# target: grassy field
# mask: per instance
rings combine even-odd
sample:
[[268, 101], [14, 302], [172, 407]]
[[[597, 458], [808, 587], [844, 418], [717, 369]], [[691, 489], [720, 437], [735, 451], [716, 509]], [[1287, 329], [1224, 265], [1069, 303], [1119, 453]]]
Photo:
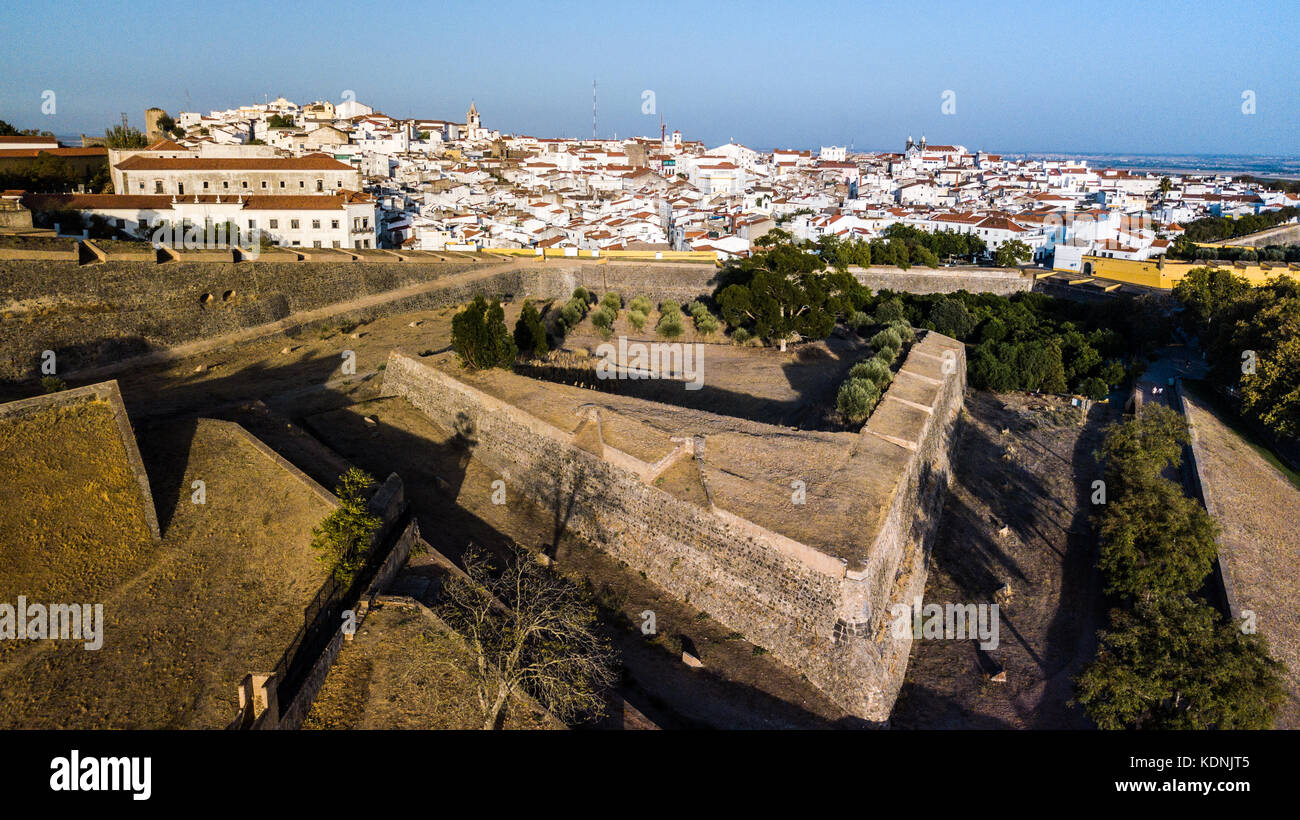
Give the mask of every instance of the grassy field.
[[1219, 547], [1230, 575], [1239, 609], [1256, 613], [1259, 629], [1268, 642], [1271, 655], [1287, 665], [1286, 680], [1290, 695], [1276, 723], [1279, 728], [1300, 728], [1300, 609], [1300, 582], [1295, 569], [1300, 560], [1300, 492], [1290, 477], [1256, 445], [1238, 433], [1226, 419], [1196, 395], [1187, 395], [1188, 419], [1194, 430], [1198, 463], [1222, 530]]
[[[152, 556], [106, 582], [93, 597], [104, 605], [104, 646], [88, 652], [75, 642], [24, 642], [0, 668], [0, 728], [222, 728], [236, 715], [238, 682], [248, 671], [270, 671], [302, 623], [303, 610], [326, 576], [309, 548], [311, 527], [328, 513], [327, 503], [261, 453], [231, 424], [202, 420], [155, 429], [140, 438], [164, 529], [163, 542]], [[58, 566], [28, 555], [27, 565], [49, 576], [46, 594], [56, 601], [81, 600], [61, 584]], [[202, 505], [191, 502], [194, 481], [205, 481], [206, 499]], [[87, 543], [108, 549], [92, 530]]]
[[[351, 641], [345, 643], [304, 724], [304, 729], [440, 729], [469, 730], [481, 728], [482, 718], [478, 710], [475, 685], [468, 672], [474, 658], [462, 638], [426, 608], [400, 606], [389, 603], [372, 610]], [[516, 699], [509, 704], [503, 729], [556, 729], [564, 727], [528, 700]]]
[[[88, 400], [0, 421], [0, 475], [5, 476], [0, 502], [0, 600], [12, 603], [18, 594], [38, 601], [55, 596], [63, 602], [95, 600], [145, 565], [153, 553], [141, 489], [129, 468], [127, 453], [108, 402]], [[0, 643], [0, 659], [7, 646]]]
[[1213, 411], [1218, 423], [1232, 431], [1241, 441], [1278, 472], [1298, 490], [1300, 490], [1300, 473], [1292, 469], [1284, 462], [1246, 426], [1223, 398], [1218, 395], [1203, 382], [1189, 380], [1183, 382], [1186, 392]]

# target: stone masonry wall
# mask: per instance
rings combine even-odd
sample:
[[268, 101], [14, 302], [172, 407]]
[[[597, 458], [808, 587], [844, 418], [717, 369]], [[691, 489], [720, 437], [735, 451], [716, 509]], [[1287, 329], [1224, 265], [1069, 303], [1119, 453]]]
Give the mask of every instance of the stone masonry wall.
[[[435, 286], [416, 295], [398, 295], [371, 307], [340, 311], [339, 318], [366, 320], [399, 312], [461, 304], [478, 295], [566, 299], [579, 284], [600, 294], [613, 289], [629, 299], [641, 294], [657, 302], [668, 298], [683, 302], [713, 292], [718, 271], [714, 265], [700, 264], [502, 260], [442, 262], [178, 261], [161, 264], [144, 261], [110, 261], [82, 266], [74, 253], [67, 259], [0, 259], [0, 381], [36, 378], [41, 351], [54, 350], [60, 373], [109, 364], [143, 353], [276, 322], [299, 314], [425, 282]], [[1032, 284], [992, 268], [953, 272], [874, 268], [854, 272], [869, 287], [927, 293], [960, 289], [1006, 293]], [[489, 266], [497, 272], [470, 280], [464, 275]]]
[[[474, 457], [506, 477], [508, 487], [551, 509], [568, 511], [567, 526], [614, 557], [645, 573], [650, 581], [709, 614], [801, 672], [850, 712], [878, 724], [886, 722], [901, 683], [911, 640], [895, 641], [884, 628], [890, 602], [908, 600], [924, 587], [925, 555], [947, 480], [947, 447], [962, 399], [965, 362], [958, 359], [958, 374], [948, 377], [896, 491], [867, 566], [862, 570], [725, 512], [689, 504], [641, 480], [629, 454], [607, 451], [604, 458], [574, 446], [571, 435], [413, 358], [394, 351], [384, 372], [384, 394], [402, 396], [437, 422], [463, 432], [471, 442]], [[846, 621], [864, 611], [864, 602], [870, 602], [871, 621], [845, 629]]]

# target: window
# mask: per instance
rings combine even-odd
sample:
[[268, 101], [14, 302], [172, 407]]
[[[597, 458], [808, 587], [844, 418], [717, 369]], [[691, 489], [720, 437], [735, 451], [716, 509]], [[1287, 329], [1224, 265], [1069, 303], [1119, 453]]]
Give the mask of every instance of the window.
[[355, 217], [354, 216], [353, 225], [353, 231], [360, 231], [360, 219]]
[[177, 185], [179, 195], [184, 195], [184, 187], [183, 183], [178, 182]]
[[278, 219], [270, 219], [269, 222], [269, 227], [272, 229], [278, 229]]
[[299, 185], [300, 183], [300, 189], [305, 189], [305, 182], [304, 180], [300, 180]]
[[223, 181], [223, 190], [228, 190], [229, 186], [229, 182], [227, 181]]
[[295, 246], [299, 246], [300, 242], [297, 240], [292, 240], [291, 245]]
[[251, 230], [256, 228], [256, 219], [249, 219], [247, 222], [247, 227]]
[[342, 245], [341, 244], [339, 240], [334, 240], [332, 243], [332, 247], [334, 248], [338, 248]]
[[279, 186], [282, 189], [286, 187], [286, 185], [285, 181], [281, 180]]
[[339, 220], [335, 219], [331, 221], [331, 229], [337, 229], [341, 226]]
[[312, 220], [312, 229], [316, 230], [320, 229], [320, 220]]
[[300, 228], [300, 220], [296, 219], [291, 219], [291, 229], [296, 230]]
[[369, 217], [362, 217], [362, 229], [369, 229]]
[[319, 240], [315, 240], [314, 242], [313, 240], [313, 247], [316, 248], [321, 248], [323, 243]]
[[241, 187], [246, 190], [249, 186], [247, 180], [243, 180], [242, 182], [241, 180]]
[[319, 192], [323, 191], [323, 180], [318, 179], [316, 182], [316, 190]]
[[261, 188], [265, 190], [268, 186], [268, 182], [264, 179], [261, 183]]
[[207, 181], [203, 181], [202, 186], [203, 190], [205, 190], [205, 191], [209, 189], [209, 182]]
[[139, 220], [139, 226], [142, 230], [149, 228], [149, 223], [147, 218], [141, 217]]
[[343, 183], [342, 184], [342, 180], [338, 180], [336, 183], [336, 187], [337, 187], [341, 188]]

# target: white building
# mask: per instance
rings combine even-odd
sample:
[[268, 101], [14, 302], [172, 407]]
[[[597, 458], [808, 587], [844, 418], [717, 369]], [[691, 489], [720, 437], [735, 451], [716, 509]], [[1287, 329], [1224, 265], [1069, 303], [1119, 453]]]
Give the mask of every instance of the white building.
[[[198, 195], [184, 198], [164, 195], [70, 194], [29, 195], [22, 201], [33, 211], [79, 210], [86, 217], [94, 215], [107, 219], [117, 229], [144, 239], [152, 239], [160, 227], [169, 226], [173, 232], [162, 241], [170, 247], [201, 249], [212, 242], [206, 226], [233, 225], [245, 236], [254, 231], [267, 233], [275, 245], [310, 248], [374, 248], [376, 243], [375, 201], [367, 194], [348, 192], [335, 194], [296, 196], [245, 196]], [[186, 237], [191, 229], [198, 229], [200, 248], [192, 248]], [[70, 232], [67, 226], [60, 226], [64, 232]], [[227, 247], [236, 243], [227, 239]]]

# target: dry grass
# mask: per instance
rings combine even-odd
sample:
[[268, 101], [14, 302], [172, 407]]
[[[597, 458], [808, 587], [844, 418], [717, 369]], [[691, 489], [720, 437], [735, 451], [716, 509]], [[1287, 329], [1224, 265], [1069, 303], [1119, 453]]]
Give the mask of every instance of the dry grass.
[[[236, 685], [247, 671], [270, 671], [302, 623], [303, 610], [326, 576], [309, 548], [311, 527], [329, 511], [325, 502], [255, 449], [232, 424], [201, 420], [192, 432], [184, 424], [141, 436], [160, 509], [177, 504], [162, 543], [146, 567], [103, 588], [95, 600], [104, 602], [105, 646], [94, 652], [68, 642], [25, 643], [0, 670], [0, 726], [12, 728], [222, 728], [234, 717], [237, 706]], [[191, 483], [206, 481], [207, 504], [191, 504]], [[48, 594], [55, 600], [77, 600], [55, 582]], [[178, 466], [171, 475], [157, 464]]]
[[1188, 418], [1196, 436], [1199, 465], [1222, 529], [1220, 548], [1228, 568], [1239, 608], [1256, 612], [1259, 630], [1268, 641], [1270, 655], [1287, 665], [1286, 681], [1290, 696], [1275, 724], [1279, 728], [1300, 729], [1300, 602], [1300, 580], [1296, 568], [1300, 563], [1300, 492], [1287, 477], [1215, 415], [1204, 400], [1185, 393]]
[[[474, 659], [462, 638], [426, 608], [386, 603], [371, 611], [351, 642], [345, 643], [303, 726], [307, 729], [439, 729], [468, 730], [482, 728], [474, 684], [468, 672]], [[503, 729], [555, 729], [564, 727], [527, 700], [515, 699], [510, 703]]]
[[[20, 593], [30, 600], [93, 601], [143, 567], [153, 552], [140, 486], [133, 474], [109, 403], [89, 400], [0, 421], [0, 473], [4, 478], [0, 517], [0, 601], [12, 602]], [[0, 643], [0, 658], [6, 647]]]

